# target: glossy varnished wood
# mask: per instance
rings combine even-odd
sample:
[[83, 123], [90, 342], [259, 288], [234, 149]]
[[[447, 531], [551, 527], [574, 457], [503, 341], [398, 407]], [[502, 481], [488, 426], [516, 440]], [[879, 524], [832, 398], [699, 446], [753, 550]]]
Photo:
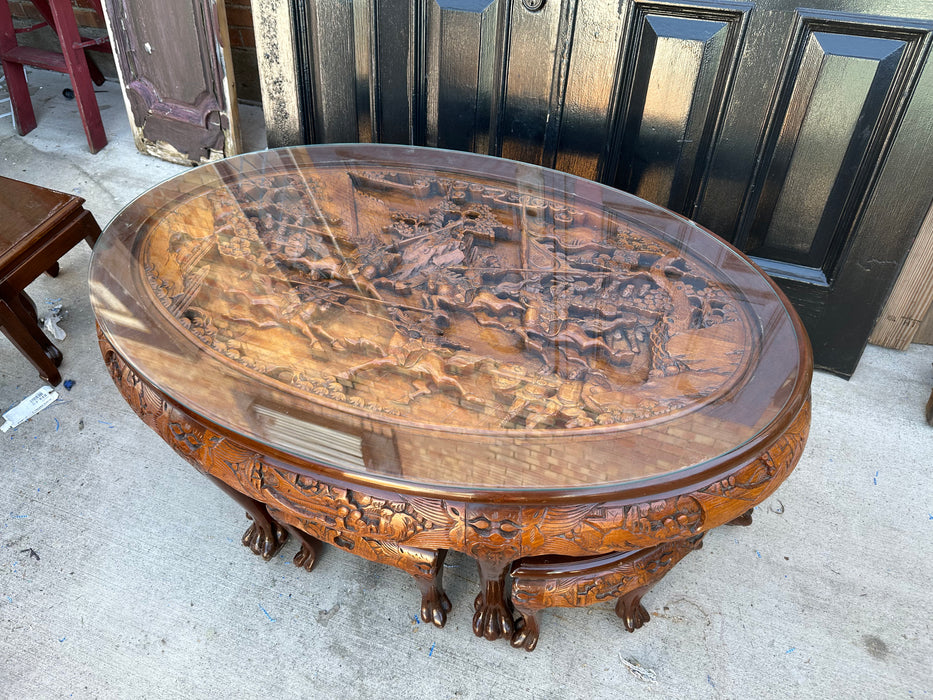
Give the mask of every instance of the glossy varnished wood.
[[40, 329], [35, 306], [23, 290], [44, 271], [54, 276], [58, 273], [57, 260], [84, 238], [92, 248], [101, 231], [90, 213], [83, 209], [83, 198], [0, 176], [0, 328], [7, 337], [36, 368], [42, 378], [54, 385], [62, 381], [57, 368], [63, 359], [61, 353]]
[[243, 544], [270, 558], [290, 531], [302, 543], [295, 564], [311, 569], [320, 540], [407, 571], [420, 583], [423, 619], [443, 626], [450, 608], [440, 577], [445, 551], [460, 550], [478, 560], [482, 588], [475, 602], [473, 632], [531, 650], [537, 642], [539, 609], [618, 599], [617, 611], [631, 630], [647, 621], [640, 596], [714, 527], [738, 520], [779, 485], [799, 459], [808, 431], [811, 358], [799, 321], [775, 286], [735, 251], [692, 224], [608, 188], [505, 161], [420, 149], [343, 147], [299, 149], [235, 159], [172, 180], [132, 205], [112, 224], [92, 263], [91, 288], [105, 359], [118, 388], [136, 412], [188, 461], [217, 481], [247, 509], [252, 521]]

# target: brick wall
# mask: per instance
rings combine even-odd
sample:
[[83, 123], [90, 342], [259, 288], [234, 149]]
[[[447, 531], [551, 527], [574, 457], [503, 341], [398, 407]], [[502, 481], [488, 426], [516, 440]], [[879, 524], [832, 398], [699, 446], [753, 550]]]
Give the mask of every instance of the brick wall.
[[[105, 29], [104, 19], [93, 10], [93, 3], [89, 0], [72, 0], [72, 4], [79, 27], [86, 28]], [[41, 15], [31, 3], [25, 0], [10, 0], [9, 4], [14, 18], [23, 20], [38, 21], [42, 19]]]
[[250, 0], [224, 0], [232, 53], [234, 74], [238, 99], [245, 102], [260, 104], [261, 100], [257, 59]]

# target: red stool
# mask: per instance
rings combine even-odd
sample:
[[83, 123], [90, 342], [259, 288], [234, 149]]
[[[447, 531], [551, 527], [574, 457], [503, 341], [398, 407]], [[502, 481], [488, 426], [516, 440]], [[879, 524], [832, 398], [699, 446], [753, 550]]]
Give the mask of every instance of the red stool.
[[[90, 40], [80, 36], [70, 0], [31, 0], [46, 21], [18, 29], [14, 27], [8, 1], [0, 0], [0, 59], [7, 79], [13, 111], [19, 134], [24, 135], [36, 128], [36, 120], [28, 90], [23, 67], [27, 65], [69, 74], [91, 153], [95, 153], [105, 146], [107, 141], [94, 91], [94, 83], [101, 85], [105, 78], [93, 63], [87, 60], [85, 49], [112, 52], [108, 37]], [[62, 53], [18, 45], [16, 34], [35, 30], [49, 25], [58, 37]], [[91, 0], [95, 10], [103, 16], [100, 0]]]

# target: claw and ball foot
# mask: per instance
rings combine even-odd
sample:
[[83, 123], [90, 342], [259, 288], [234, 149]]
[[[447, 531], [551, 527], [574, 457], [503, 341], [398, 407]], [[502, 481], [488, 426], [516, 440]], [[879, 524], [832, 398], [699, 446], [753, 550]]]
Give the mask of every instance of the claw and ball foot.
[[650, 615], [641, 602], [642, 596], [650, 589], [650, 585], [645, 587], [635, 589], [623, 595], [618, 599], [615, 607], [615, 611], [618, 617], [622, 619], [627, 631], [632, 632], [640, 628], [650, 620]]
[[515, 624], [515, 630], [510, 641], [511, 645], [516, 648], [522, 648], [529, 652], [533, 651], [536, 647], [540, 631], [537, 616], [534, 612], [527, 612], [519, 610], [519, 617]]
[[281, 525], [272, 518], [264, 504], [245, 495], [218, 478], [208, 474], [208, 478], [220, 489], [244, 509], [251, 523], [242, 538], [242, 544], [247, 547], [255, 554], [267, 561], [274, 557], [288, 538], [288, 533]]
[[474, 605], [473, 630], [475, 635], [491, 641], [504, 637], [511, 639], [515, 629], [512, 614], [511, 605], [505, 595], [505, 580], [508, 563], [499, 566], [480, 561], [479, 567], [482, 590], [475, 600]]
[[432, 582], [419, 579], [419, 585], [422, 594], [421, 609], [421, 618], [424, 622], [433, 624], [442, 629], [446, 625], [447, 615], [452, 608], [448, 597], [445, 592], [434, 586]]
[[421, 618], [424, 622], [433, 624], [439, 628], [443, 628], [446, 623], [447, 615], [452, 609], [451, 603], [443, 588], [443, 564], [448, 550], [442, 550], [437, 551], [437, 556], [431, 569], [431, 575], [426, 578], [418, 578], [417, 582], [422, 595], [421, 606]]
[[247, 513], [247, 517], [252, 521], [242, 538], [242, 544], [247, 547], [255, 554], [262, 557], [266, 561], [271, 560], [288, 539], [288, 533], [280, 524], [270, 519], [263, 522]]
[[300, 544], [299, 550], [293, 558], [293, 562], [296, 567], [302, 568], [309, 572], [314, 568], [320, 548], [320, 541], [297, 528], [286, 524], [285, 526], [287, 530]]

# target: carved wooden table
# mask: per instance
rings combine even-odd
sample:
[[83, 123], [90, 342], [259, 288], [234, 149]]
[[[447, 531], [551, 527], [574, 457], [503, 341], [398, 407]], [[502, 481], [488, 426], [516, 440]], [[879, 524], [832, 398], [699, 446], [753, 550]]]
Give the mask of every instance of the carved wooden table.
[[150, 427], [245, 508], [252, 521], [243, 539], [253, 552], [270, 559], [291, 533], [301, 545], [294, 564], [311, 570], [320, 541], [408, 571], [421, 586], [421, 618], [442, 627], [451, 608], [440, 579], [445, 552], [458, 549], [478, 561], [481, 580], [473, 621], [475, 634], [532, 650], [538, 640], [538, 610], [612, 600], [629, 631], [648, 621], [642, 595], [718, 525], [750, 522], [750, 510], [773, 492], [797, 463], [807, 439], [812, 355], [799, 319], [775, 285], [734, 248], [690, 222], [619, 191], [538, 167], [469, 154], [399, 146], [306, 146], [243, 156], [189, 171], [139, 197], [112, 222], [94, 251], [90, 285], [104, 359], [122, 395]]

